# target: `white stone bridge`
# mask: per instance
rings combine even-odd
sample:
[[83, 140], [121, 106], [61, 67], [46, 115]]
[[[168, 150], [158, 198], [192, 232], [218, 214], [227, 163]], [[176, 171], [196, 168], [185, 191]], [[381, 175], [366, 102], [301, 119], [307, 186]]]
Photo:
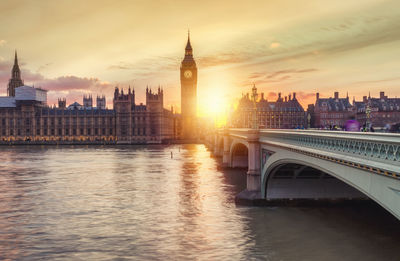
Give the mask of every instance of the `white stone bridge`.
[[238, 195], [238, 199], [251, 200], [261, 200], [322, 199], [343, 199], [370, 198], [386, 209], [400, 220], [400, 134], [349, 132], [309, 130], [263, 130], [241, 129], [227, 129], [219, 131], [208, 140], [209, 147], [216, 156], [222, 156], [223, 165], [227, 167], [247, 167], [247, 189]]

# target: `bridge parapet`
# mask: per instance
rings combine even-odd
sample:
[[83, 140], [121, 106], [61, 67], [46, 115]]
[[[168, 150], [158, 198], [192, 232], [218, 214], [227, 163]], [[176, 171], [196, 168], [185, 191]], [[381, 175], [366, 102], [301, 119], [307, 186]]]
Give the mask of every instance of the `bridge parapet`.
[[[278, 146], [306, 151], [314, 150], [320, 154], [331, 155], [336, 154], [338, 160], [345, 158], [350, 162], [357, 163], [363, 163], [363, 167], [367, 167], [374, 172], [379, 172], [382, 170], [394, 175], [400, 174], [400, 135], [396, 134], [378, 133], [337, 132], [333, 131], [316, 131], [310, 130], [306, 131], [286, 130], [262, 130], [260, 133], [260, 143], [274, 144]], [[379, 166], [382, 168], [375, 168]]]

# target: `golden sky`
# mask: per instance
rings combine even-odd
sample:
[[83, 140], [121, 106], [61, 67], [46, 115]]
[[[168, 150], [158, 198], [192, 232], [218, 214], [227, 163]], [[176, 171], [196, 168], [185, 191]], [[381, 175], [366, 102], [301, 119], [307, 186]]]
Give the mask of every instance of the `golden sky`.
[[253, 82], [271, 100], [275, 100], [277, 91], [285, 96], [294, 91], [303, 105], [314, 102], [316, 91], [323, 97], [332, 96], [334, 91], [360, 99], [370, 91], [372, 96], [378, 96], [380, 89], [390, 96], [400, 96], [400, 2], [376, 0], [320, 1], [313, 0], [213, 1], [99, 1], [26, 1], [0, 1], [0, 94], [5, 94], [7, 82], [10, 76], [14, 49], [18, 50], [20, 65], [25, 84], [40, 86], [49, 90], [49, 103], [55, 103], [57, 97], [67, 97], [67, 103], [81, 102], [83, 93], [106, 94], [110, 105], [114, 87], [134, 86], [138, 102], [144, 102], [145, 89], [147, 85], [156, 89], [160, 84], [165, 90], [165, 107], [172, 105], [179, 109], [180, 99], [179, 66], [184, 54], [188, 27], [190, 28], [192, 45], [199, 71], [198, 88], [199, 113], [206, 116], [212, 110], [225, 110], [226, 104], [234, 102], [244, 93], [250, 91]]

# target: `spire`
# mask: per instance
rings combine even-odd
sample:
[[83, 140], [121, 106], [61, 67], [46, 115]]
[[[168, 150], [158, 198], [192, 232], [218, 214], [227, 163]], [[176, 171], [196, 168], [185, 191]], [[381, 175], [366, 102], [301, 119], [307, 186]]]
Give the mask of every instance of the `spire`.
[[18, 65], [17, 51], [15, 49], [15, 56], [14, 65]]
[[188, 50], [186, 51], [190, 50], [191, 52], [192, 49], [190, 41], [190, 32], [188, 29], [188, 37], [187, 44], [185, 50]]
[[18, 63], [17, 52], [15, 49], [15, 57], [14, 64], [12, 70], [12, 78], [20, 80], [21, 79], [20, 76], [20, 69]]
[[15, 49], [15, 56], [14, 63], [13, 67], [11, 71], [11, 78], [9, 81], [8, 87], [7, 90], [8, 96], [15, 96], [15, 88], [22, 86], [23, 86], [23, 82], [21, 78], [21, 74], [20, 69], [18, 65], [17, 51]]

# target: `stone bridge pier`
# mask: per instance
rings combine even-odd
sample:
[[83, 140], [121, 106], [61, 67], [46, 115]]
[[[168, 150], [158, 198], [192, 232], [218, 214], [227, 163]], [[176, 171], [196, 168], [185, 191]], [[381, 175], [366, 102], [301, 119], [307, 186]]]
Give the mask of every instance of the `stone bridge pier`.
[[249, 130], [247, 134], [248, 152], [248, 159], [247, 184], [246, 189], [240, 193], [236, 197], [236, 201], [247, 200], [252, 200], [262, 199], [261, 194], [261, 184], [260, 151], [259, 134], [258, 130]]
[[245, 133], [236, 134], [227, 129], [216, 133], [214, 147], [213, 151], [215, 156], [222, 156], [222, 166], [228, 168], [247, 168], [247, 182], [246, 189], [236, 196], [236, 200], [242, 202], [247, 201], [262, 200], [261, 193], [261, 165], [260, 167], [261, 160], [260, 156], [261, 154], [260, 150], [261, 148], [259, 140], [259, 130], [248, 129]]

